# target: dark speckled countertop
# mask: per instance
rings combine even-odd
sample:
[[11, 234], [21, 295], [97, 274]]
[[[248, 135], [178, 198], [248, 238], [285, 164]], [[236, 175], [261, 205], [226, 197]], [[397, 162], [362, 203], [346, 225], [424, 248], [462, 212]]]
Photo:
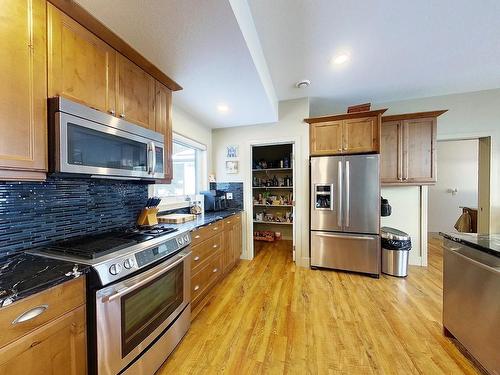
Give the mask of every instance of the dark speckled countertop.
[[89, 266], [77, 265], [64, 261], [51, 259], [23, 253], [18, 253], [0, 257], [0, 307], [6, 306], [16, 301], [45, 290], [62, 283], [80, 276], [90, 270]]
[[440, 235], [450, 240], [467, 245], [481, 251], [486, 252], [500, 258], [500, 234], [490, 234], [486, 235], [482, 234], [466, 233], [462, 233], [440, 232]]
[[178, 228], [179, 231], [193, 230], [200, 227], [204, 226], [238, 213], [243, 211], [240, 209], [230, 209], [226, 210], [213, 212], [206, 212], [198, 216], [195, 220], [191, 221], [181, 224], [165, 224], [165, 226], [171, 227]]

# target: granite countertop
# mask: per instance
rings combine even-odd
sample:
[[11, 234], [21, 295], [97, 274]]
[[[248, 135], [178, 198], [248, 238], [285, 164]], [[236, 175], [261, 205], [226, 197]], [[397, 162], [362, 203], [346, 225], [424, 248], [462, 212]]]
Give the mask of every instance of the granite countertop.
[[489, 234], [489, 235], [470, 233], [460, 233], [444, 232], [440, 232], [440, 235], [450, 240], [467, 245], [478, 250], [489, 253], [495, 256], [500, 257], [500, 234]]
[[0, 307], [4, 307], [16, 301], [40, 292], [69, 280], [76, 278], [89, 271], [90, 267], [82, 265], [77, 265], [73, 263], [22, 253], [18, 253], [0, 257]]
[[166, 224], [166, 226], [176, 228], [180, 231], [190, 231], [200, 227], [205, 226], [214, 222], [228, 217], [243, 211], [242, 209], [227, 209], [227, 210], [212, 212], [206, 212], [196, 217], [196, 219], [182, 224]]

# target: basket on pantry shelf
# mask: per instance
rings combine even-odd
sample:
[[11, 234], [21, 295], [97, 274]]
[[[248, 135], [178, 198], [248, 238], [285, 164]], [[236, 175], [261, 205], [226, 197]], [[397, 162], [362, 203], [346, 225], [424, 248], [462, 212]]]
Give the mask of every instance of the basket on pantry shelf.
[[254, 234], [254, 239], [258, 241], [260, 241], [273, 242], [275, 239], [275, 232], [273, 231], [255, 231]]

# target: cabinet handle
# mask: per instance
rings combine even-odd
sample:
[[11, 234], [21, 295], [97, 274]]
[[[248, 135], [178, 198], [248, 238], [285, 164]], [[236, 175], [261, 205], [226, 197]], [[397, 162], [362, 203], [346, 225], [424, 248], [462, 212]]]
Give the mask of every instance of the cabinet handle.
[[195, 238], [195, 239], [199, 239], [200, 237], [200, 235], [196, 235]]
[[198, 261], [200, 259], [199, 256], [196, 256], [194, 259], [194, 261]]
[[231, 222], [232, 221], [227, 221], [226, 224], [230, 224]]
[[347, 150], [347, 147], [344, 147], [343, 150]]
[[125, 118], [126, 117], [124, 113], [121, 113], [120, 116], [121, 118]]
[[218, 246], [219, 245], [215, 244], [214, 243], [213, 248], [217, 248]]
[[215, 231], [218, 230], [218, 227], [216, 227], [212, 229]]
[[213, 270], [213, 274], [214, 273], [218, 272], [218, 268], [214, 268]]
[[109, 110], [109, 112], [111, 115], [115, 115], [116, 111], [115, 113], [115, 110], [111, 110], [113, 109]]
[[197, 291], [199, 289], [199, 285], [197, 285], [194, 287], [194, 291]]
[[35, 318], [43, 313], [47, 310], [48, 306], [47, 304], [43, 304], [43, 305], [38, 306], [27, 311], [18, 316], [13, 322], [12, 320], [12, 325], [13, 325], [31, 320]]

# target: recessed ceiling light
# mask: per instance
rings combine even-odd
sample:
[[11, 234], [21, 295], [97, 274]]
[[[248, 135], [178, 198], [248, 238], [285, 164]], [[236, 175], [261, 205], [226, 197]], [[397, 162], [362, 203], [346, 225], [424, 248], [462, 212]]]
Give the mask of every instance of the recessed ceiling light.
[[302, 81], [298, 81], [295, 85], [296, 87], [300, 89], [301, 88], [306, 88], [311, 84], [310, 80], [300, 80]]
[[345, 63], [350, 59], [350, 55], [346, 53], [341, 53], [334, 57], [333, 56], [332, 62], [337, 65], [341, 65]]
[[220, 104], [218, 105], [217, 106], [217, 110], [222, 113], [225, 113], [229, 111], [229, 109], [228, 105], [224, 104]]

